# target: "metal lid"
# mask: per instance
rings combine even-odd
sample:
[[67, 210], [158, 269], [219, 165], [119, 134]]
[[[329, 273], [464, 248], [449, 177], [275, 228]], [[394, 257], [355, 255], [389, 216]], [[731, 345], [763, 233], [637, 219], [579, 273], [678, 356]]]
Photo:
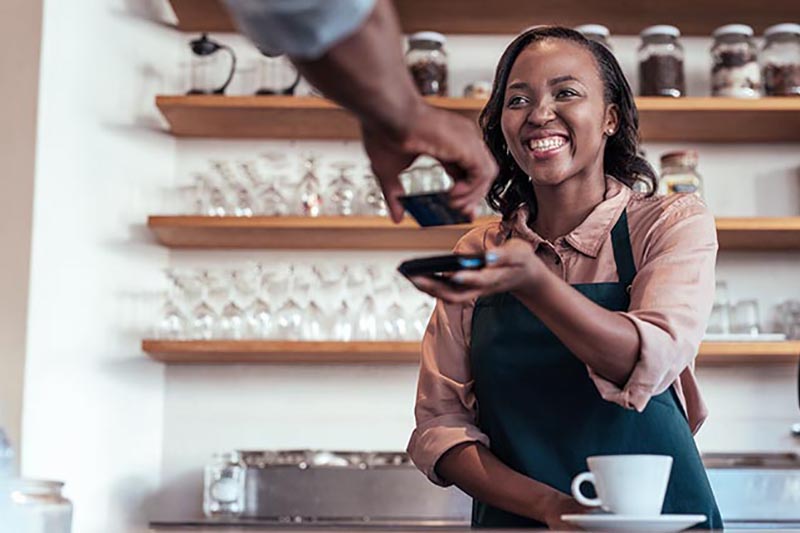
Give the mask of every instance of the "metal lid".
[[600, 35], [607, 38], [610, 36], [610, 30], [606, 26], [598, 24], [586, 24], [580, 25], [573, 29], [583, 34], [589, 34]]
[[781, 23], [768, 27], [764, 32], [764, 37], [783, 33], [796, 34], [800, 35], [800, 24], [792, 23]]
[[679, 29], [677, 27], [670, 25], [654, 25], [644, 29], [640, 34], [641, 37], [656, 35], [665, 35], [675, 37], [680, 37], [681, 34]]
[[424, 41], [434, 42], [443, 45], [446, 43], [446, 37], [442, 34], [438, 32], [430, 31], [423, 31], [412, 34], [408, 37], [409, 43]]
[[712, 36], [716, 38], [722, 35], [735, 34], [744, 35], [750, 37], [752, 37], [754, 33], [753, 29], [751, 26], [743, 24], [730, 24], [719, 27], [712, 32]]
[[697, 150], [684, 150], [668, 152], [661, 155], [660, 160], [661, 166], [663, 167], [679, 165], [684, 166], [696, 166], [699, 158]]

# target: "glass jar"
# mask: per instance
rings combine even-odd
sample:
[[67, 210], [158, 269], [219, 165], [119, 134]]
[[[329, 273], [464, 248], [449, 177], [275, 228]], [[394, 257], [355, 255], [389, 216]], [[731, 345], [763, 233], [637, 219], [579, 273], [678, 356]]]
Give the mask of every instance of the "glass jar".
[[661, 156], [661, 176], [658, 187], [658, 194], [667, 195], [679, 193], [694, 193], [702, 198], [702, 179], [696, 169], [698, 162], [698, 153], [694, 150], [686, 150], [666, 153]]
[[72, 503], [62, 495], [63, 483], [59, 482], [8, 478], [0, 481], [0, 531], [5, 531], [17, 533], [70, 533], [72, 521]]
[[605, 26], [598, 24], [586, 24], [575, 27], [574, 29], [584, 35], [587, 39], [595, 41], [600, 43], [610, 50], [612, 50], [612, 48], [609, 41], [610, 33], [609, 29]]
[[713, 96], [745, 98], [755, 98], [760, 96], [761, 86], [761, 75], [757, 59], [757, 50], [752, 39], [753, 29], [749, 26], [741, 24], [729, 24], [716, 29], [713, 33], [714, 42], [711, 49], [712, 62], [711, 91]]
[[665, 25], [655, 25], [647, 28], [640, 33], [642, 42], [638, 50], [640, 91], [640, 96], [659, 96], [680, 97], [685, 95], [684, 66], [684, 50], [678, 39], [680, 35], [679, 29], [673, 26]]
[[769, 27], [764, 33], [765, 41], [761, 54], [762, 74], [766, 96], [800, 96], [800, 24], [785, 23]]
[[425, 96], [447, 96], [448, 69], [447, 64], [447, 55], [444, 48], [447, 39], [441, 33], [426, 31], [412, 34], [409, 38], [409, 48], [406, 54], [406, 62], [416, 86], [421, 94]]
[[245, 476], [246, 468], [237, 452], [227, 452], [229, 453], [214, 454], [211, 462], [205, 466], [203, 510], [206, 517], [239, 517], [244, 510], [245, 500]]

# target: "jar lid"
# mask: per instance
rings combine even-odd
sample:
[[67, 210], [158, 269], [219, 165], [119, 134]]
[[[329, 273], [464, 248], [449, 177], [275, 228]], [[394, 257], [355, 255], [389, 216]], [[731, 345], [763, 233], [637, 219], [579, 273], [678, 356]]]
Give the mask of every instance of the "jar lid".
[[764, 37], [782, 33], [800, 34], [800, 24], [792, 23], [781, 23], [768, 27], [764, 32]]
[[719, 27], [713, 31], [712, 36], [716, 38], [723, 35], [734, 34], [744, 35], [749, 37], [753, 36], [754, 32], [752, 28], [748, 25], [742, 24], [730, 24]]
[[411, 34], [408, 38], [410, 43], [422, 41], [429, 41], [441, 44], [443, 46], [446, 42], [446, 37], [442, 34], [438, 32], [430, 31], [422, 31]]
[[662, 154], [660, 158], [660, 162], [662, 167], [676, 164], [681, 165], [696, 166], [698, 162], [699, 156], [697, 151], [692, 149], [682, 150], [669, 152]]
[[580, 25], [573, 29], [583, 34], [591, 34], [600, 35], [607, 38], [610, 36], [610, 30], [606, 26], [598, 24], [586, 24]]
[[677, 27], [670, 25], [656, 25], [645, 28], [640, 34], [640, 36], [643, 37], [654, 35], [666, 35], [676, 37], [680, 37], [681, 34], [679, 29]]

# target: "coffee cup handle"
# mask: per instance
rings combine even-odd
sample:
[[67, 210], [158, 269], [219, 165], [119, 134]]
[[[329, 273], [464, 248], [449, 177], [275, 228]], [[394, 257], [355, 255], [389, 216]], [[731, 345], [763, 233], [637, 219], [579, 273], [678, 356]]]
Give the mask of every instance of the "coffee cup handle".
[[583, 495], [581, 491], [581, 485], [585, 482], [589, 482], [595, 485], [595, 476], [590, 472], [583, 472], [574, 478], [571, 485], [571, 491], [574, 498], [582, 505], [589, 507], [598, 507], [603, 504], [599, 498], [590, 499]]

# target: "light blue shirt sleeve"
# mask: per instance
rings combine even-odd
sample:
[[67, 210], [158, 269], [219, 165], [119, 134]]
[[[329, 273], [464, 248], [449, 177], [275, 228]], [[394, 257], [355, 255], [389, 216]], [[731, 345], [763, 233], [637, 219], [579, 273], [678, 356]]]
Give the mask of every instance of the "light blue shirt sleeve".
[[354, 33], [361, 25], [373, 9], [376, 0], [225, 0], [230, 13], [240, 31], [253, 41], [262, 52], [271, 55], [285, 54], [298, 59], [311, 60], [319, 58], [336, 43]]

